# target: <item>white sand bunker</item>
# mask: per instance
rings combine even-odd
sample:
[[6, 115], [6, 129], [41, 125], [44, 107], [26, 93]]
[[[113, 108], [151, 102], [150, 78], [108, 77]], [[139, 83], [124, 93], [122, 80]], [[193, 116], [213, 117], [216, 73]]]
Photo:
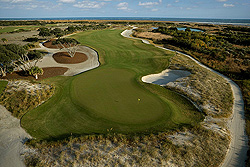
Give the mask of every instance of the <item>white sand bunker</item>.
[[157, 84], [157, 85], [164, 86], [170, 82], [175, 82], [173, 81], [179, 80], [190, 75], [191, 73], [189, 71], [181, 70], [175, 70], [167, 69], [157, 74], [152, 74], [142, 77], [142, 81], [146, 83], [150, 83]]

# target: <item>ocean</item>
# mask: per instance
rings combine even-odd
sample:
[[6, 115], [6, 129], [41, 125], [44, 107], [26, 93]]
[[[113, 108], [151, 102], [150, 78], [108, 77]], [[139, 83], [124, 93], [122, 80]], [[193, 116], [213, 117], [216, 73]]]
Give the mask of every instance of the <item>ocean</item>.
[[208, 24], [226, 24], [239, 25], [250, 26], [250, 19], [220, 19], [202, 18], [172, 18], [154, 17], [52, 17], [50, 18], [0, 18], [0, 20], [136, 20], [155, 21], [168, 21], [187, 22], [194, 22]]

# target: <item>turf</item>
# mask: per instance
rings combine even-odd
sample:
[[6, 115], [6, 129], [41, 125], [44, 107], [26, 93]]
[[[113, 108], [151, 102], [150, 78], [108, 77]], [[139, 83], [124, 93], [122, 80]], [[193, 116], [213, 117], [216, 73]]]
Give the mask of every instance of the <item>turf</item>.
[[162, 117], [164, 117], [166, 108], [163, 102], [162, 102], [157, 98], [137, 84], [133, 79], [135, 75], [134, 73], [123, 69], [105, 68], [106, 69], [92, 71], [78, 77], [74, 80], [72, 84], [74, 85], [73, 93], [73, 97], [76, 101], [77, 104], [83, 107], [87, 106], [93, 114], [106, 119], [106, 120], [115, 122], [123, 124], [144, 124], [156, 121]]
[[195, 109], [191, 103], [181, 96], [166, 89], [156, 85], [141, 83], [140, 78], [144, 75], [159, 72], [168, 67], [169, 59], [172, 56], [167, 52], [142, 43], [140, 41], [127, 39], [120, 35], [121, 30], [101, 30], [97, 31], [86, 31], [73, 36], [84, 45], [92, 47], [98, 52], [100, 57], [101, 67], [78, 75], [73, 77], [56, 77], [43, 81], [49, 83], [53, 83], [56, 87], [56, 91], [53, 97], [42, 105], [27, 113], [21, 120], [22, 126], [33, 136], [38, 139], [50, 139], [63, 137], [71, 134], [80, 135], [85, 134], [117, 132], [118, 133], [149, 133], [168, 130], [185, 125], [195, 124], [202, 119], [202, 115]]

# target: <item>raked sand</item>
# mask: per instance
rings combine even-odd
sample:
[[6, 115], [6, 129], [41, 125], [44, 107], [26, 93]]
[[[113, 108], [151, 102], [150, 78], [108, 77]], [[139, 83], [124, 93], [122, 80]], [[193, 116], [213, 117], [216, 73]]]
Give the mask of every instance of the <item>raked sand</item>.
[[146, 83], [151, 83], [156, 84], [162, 86], [164, 86], [170, 82], [173, 82], [177, 80], [181, 79], [190, 75], [191, 73], [189, 71], [179, 70], [175, 70], [167, 69], [157, 74], [152, 74], [142, 77], [142, 81]]
[[78, 52], [84, 53], [87, 57], [88, 59], [85, 61], [81, 63], [73, 64], [61, 64], [56, 62], [52, 56], [56, 53], [58, 52], [62, 52], [64, 50], [57, 49], [53, 49], [47, 48], [42, 45], [42, 43], [40, 43], [40, 50], [47, 50], [49, 53], [43, 57], [43, 59], [37, 63], [37, 66], [41, 67], [39, 68], [50, 67], [65, 67], [69, 69], [70, 70], [66, 71], [64, 75], [67, 76], [72, 76], [98, 67], [100, 64], [98, 60], [98, 55], [96, 51], [86, 46], [82, 46], [80, 45], [78, 49]]

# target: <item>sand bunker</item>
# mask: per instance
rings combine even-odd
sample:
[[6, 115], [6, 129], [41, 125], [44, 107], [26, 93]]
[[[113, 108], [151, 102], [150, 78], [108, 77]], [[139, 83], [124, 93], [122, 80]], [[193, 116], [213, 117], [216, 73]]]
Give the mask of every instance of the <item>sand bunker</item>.
[[146, 83], [151, 83], [156, 84], [162, 86], [164, 86], [170, 82], [173, 82], [177, 80], [181, 79], [190, 75], [191, 73], [187, 71], [181, 70], [175, 70], [167, 69], [157, 74], [152, 74], [142, 77], [142, 81]]
[[84, 53], [76, 52], [77, 53], [73, 56], [75, 57], [70, 57], [68, 53], [66, 52], [58, 52], [53, 55], [54, 60], [58, 63], [65, 64], [72, 64], [81, 63], [87, 60], [88, 58]]

